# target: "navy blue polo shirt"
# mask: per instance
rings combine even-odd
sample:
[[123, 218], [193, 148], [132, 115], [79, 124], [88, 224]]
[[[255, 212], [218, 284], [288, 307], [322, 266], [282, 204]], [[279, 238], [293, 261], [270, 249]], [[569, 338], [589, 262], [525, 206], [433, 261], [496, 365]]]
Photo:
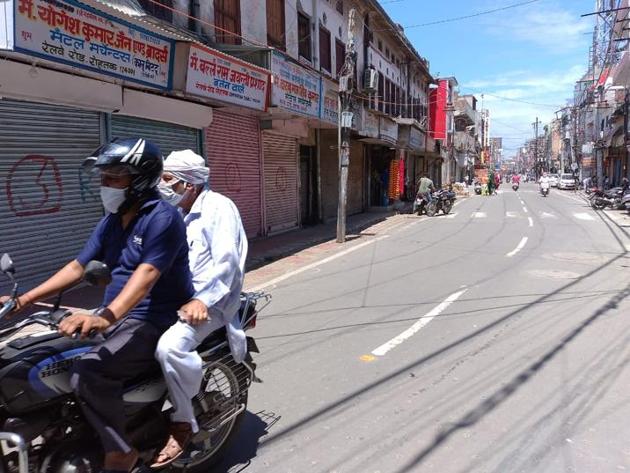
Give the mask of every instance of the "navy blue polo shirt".
[[103, 303], [106, 307], [117, 297], [137, 267], [143, 263], [150, 264], [160, 271], [161, 275], [149, 294], [130, 311], [128, 317], [145, 320], [165, 329], [177, 320], [177, 310], [185, 303], [191, 299], [194, 293], [188, 260], [188, 249], [185, 224], [177, 209], [155, 194], [143, 204], [137, 216], [123, 229], [120, 214], [108, 214], [102, 218], [77, 258], [78, 262], [84, 266], [93, 259], [105, 262], [111, 270], [112, 280], [106, 289]]

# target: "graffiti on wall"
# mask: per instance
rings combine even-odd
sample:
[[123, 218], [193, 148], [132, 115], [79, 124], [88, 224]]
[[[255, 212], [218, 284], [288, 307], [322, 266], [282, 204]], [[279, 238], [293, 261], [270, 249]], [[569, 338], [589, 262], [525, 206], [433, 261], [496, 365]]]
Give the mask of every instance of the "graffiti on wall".
[[61, 210], [63, 195], [63, 185], [60, 170], [54, 158], [40, 155], [27, 155], [13, 164], [8, 173], [6, 183], [6, 192], [9, 209], [17, 217], [23, 217], [56, 213]]

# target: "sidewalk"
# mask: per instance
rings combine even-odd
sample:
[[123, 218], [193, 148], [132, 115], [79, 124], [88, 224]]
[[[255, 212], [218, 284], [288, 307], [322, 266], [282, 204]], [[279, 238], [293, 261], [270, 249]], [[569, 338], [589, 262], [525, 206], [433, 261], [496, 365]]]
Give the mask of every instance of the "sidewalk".
[[[254, 270], [264, 265], [323, 242], [336, 238], [336, 221], [328, 224], [321, 224], [294, 230], [274, 236], [262, 238], [250, 241], [246, 267], [246, 271]], [[366, 212], [348, 217], [346, 234], [350, 236], [356, 234], [377, 223], [384, 221], [398, 213], [395, 211], [385, 211], [381, 212]]]

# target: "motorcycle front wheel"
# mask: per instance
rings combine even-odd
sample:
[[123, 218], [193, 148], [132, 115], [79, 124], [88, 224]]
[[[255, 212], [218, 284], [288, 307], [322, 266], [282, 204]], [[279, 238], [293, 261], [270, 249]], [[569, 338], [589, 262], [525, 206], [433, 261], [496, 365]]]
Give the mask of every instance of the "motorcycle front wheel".
[[248, 387], [251, 381], [251, 374], [243, 364], [237, 364], [229, 354], [210, 361], [204, 371], [204, 375], [199, 393], [193, 400], [196, 415], [200, 430], [193, 438], [185, 453], [172, 463], [170, 471], [180, 473], [206, 473], [223, 459], [236, 435], [244, 417], [247, 404]]
[[453, 205], [452, 201], [448, 200], [443, 203], [443, 205], [442, 209], [444, 214], [448, 214], [451, 210], [453, 206]]
[[606, 206], [606, 204], [602, 202], [595, 199], [591, 201], [591, 207], [595, 210], [603, 210]]
[[426, 205], [426, 212], [427, 216], [432, 217], [437, 213], [437, 205], [435, 201], [432, 202]]

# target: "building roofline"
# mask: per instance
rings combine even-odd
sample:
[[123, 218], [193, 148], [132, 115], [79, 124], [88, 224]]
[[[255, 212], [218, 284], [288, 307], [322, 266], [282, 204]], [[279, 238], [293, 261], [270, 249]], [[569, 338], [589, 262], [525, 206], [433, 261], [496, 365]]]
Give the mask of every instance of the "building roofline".
[[385, 21], [391, 28], [391, 33], [399, 39], [408, 50], [417, 60], [417, 61], [428, 77], [431, 83], [435, 83], [436, 79], [430, 73], [427, 59], [421, 56], [409, 40], [401, 29], [401, 26], [395, 23], [389, 15], [377, 0], [366, 0], [366, 3], [379, 13]]

